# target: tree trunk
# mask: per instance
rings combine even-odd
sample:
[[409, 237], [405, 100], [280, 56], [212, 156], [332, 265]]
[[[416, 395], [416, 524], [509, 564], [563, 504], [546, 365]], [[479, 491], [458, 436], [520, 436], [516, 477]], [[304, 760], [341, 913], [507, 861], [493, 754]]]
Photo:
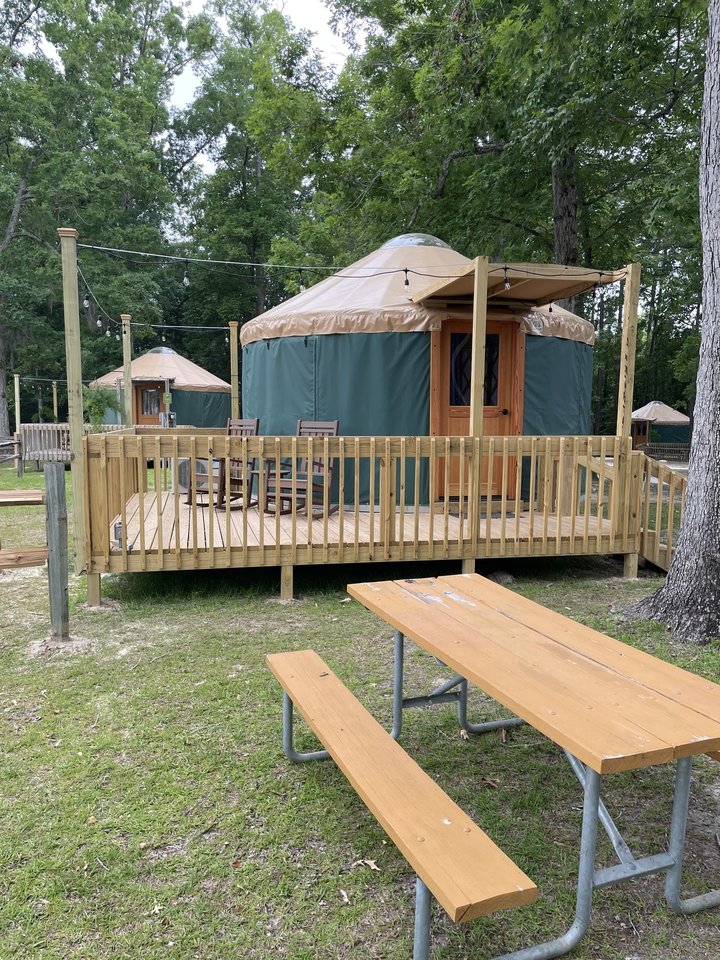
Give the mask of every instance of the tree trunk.
[[706, 66], [701, 138], [700, 183], [700, 215], [703, 255], [703, 301], [699, 364], [697, 377], [693, 432], [685, 507], [677, 546], [666, 581], [657, 593], [637, 606], [634, 612], [664, 622], [678, 639], [702, 642], [720, 634], [720, 0], [710, 0]]
[[[557, 264], [576, 265], [578, 260], [578, 224], [577, 209], [578, 205], [575, 148], [570, 148], [561, 158], [552, 164], [553, 219], [554, 223], [554, 257]], [[575, 311], [575, 298], [571, 297], [559, 302], [564, 308]]]

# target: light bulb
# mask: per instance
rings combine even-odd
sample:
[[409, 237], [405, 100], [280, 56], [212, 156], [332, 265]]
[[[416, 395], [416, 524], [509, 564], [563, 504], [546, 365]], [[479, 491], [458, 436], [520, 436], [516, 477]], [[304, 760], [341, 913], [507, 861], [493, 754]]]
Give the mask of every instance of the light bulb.
[[505, 290], [509, 290], [511, 288], [511, 284], [508, 278], [508, 272], [507, 274], [508, 268], [506, 267], [508, 266], [504, 267], [504, 288]]
[[108, 338], [110, 338], [111, 334], [111, 332], [109, 328], [106, 331], [105, 336]]
[[102, 321], [99, 317], [96, 321], [96, 326], [97, 328], [101, 328], [102, 326]]
[[87, 311], [90, 307], [90, 300], [88, 295], [87, 292], [84, 296], [83, 301], [83, 308]]

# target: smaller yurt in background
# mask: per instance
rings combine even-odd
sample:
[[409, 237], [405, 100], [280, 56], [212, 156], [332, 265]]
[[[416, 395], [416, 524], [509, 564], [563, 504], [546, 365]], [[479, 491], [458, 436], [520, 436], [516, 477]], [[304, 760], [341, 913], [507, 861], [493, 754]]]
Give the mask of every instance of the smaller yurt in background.
[[660, 401], [655, 400], [632, 412], [632, 435], [634, 448], [650, 443], [667, 444], [681, 444], [685, 445], [690, 443], [690, 417]]
[[[133, 395], [133, 424], [141, 426], [158, 426], [161, 422], [161, 414], [168, 412], [173, 414], [176, 425], [225, 428], [231, 407], [231, 385], [167, 347], [156, 347], [133, 360], [130, 367]], [[118, 391], [121, 410], [123, 402], [123, 367], [121, 366], [90, 383], [90, 388], [103, 387]], [[121, 422], [121, 415], [109, 410], [106, 422]], [[169, 410], [164, 402], [166, 391], [171, 395]]]

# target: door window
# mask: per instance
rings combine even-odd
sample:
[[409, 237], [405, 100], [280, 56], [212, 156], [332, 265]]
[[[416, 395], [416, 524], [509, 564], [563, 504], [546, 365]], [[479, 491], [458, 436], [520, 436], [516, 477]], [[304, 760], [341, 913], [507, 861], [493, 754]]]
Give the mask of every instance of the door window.
[[[453, 332], [451, 336], [450, 349], [450, 393], [449, 402], [451, 406], [470, 406], [471, 356], [471, 333]], [[500, 334], [489, 334], [486, 336], [484, 406], [498, 406]]]
[[141, 394], [142, 400], [142, 416], [157, 416], [160, 412], [160, 391], [157, 389], [143, 389]]

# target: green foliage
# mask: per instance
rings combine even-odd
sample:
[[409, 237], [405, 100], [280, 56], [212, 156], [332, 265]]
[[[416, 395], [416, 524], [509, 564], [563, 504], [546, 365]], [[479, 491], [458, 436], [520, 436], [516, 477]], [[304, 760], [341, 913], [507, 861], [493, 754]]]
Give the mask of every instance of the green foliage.
[[105, 421], [105, 415], [107, 411], [119, 412], [121, 408], [116, 392], [109, 388], [101, 387], [90, 388], [83, 386], [83, 405], [85, 422], [89, 423], [93, 429], [98, 429]]
[[[230, 372], [224, 334], [204, 329], [250, 318], [299, 290], [300, 275], [279, 265], [302, 264], [305, 284], [327, 275], [317, 267], [351, 262], [396, 234], [412, 229], [434, 233], [468, 256], [486, 253], [499, 260], [554, 260], [558, 251], [558, 223], [552, 171], [571, 157], [570, 187], [578, 193], [572, 234], [579, 262], [613, 269], [635, 259], [643, 265], [636, 404], [657, 398], [687, 408], [692, 403], [698, 305], [701, 286], [697, 200], [698, 133], [707, 9], [701, 1], [611, 0], [604, 4], [563, 0], [444, 0], [428, 5], [412, 0], [331, 0], [335, 23], [356, 40], [354, 53], [337, 75], [321, 58], [307, 32], [296, 30], [278, 10], [250, 0], [219, 0], [196, 17], [167, 0], [114, 0], [108, 4], [53, 0], [36, 8], [25, 0], [8, 0], [0, 30], [0, 297], [0, 429], [5, 370], [63, 378], [62, 319], [56, 227], [76, 225], [85, 243], [248, 263], [244, 266], [189, 264], [190, 287], [182, 285], [184, 264], [79, 250], [81, 300], [87, 283], [94, 295], [83, 315], [83, 373], [88, 380], [121, 363], [116, 320], [125, 311], [138, 323], [170, 325], [165, 342], [226, 379]], [[612, 425], [620, 299], [602, 308], [589, 297], [575, 306], [597, 323], [595, 424]], [[193, 100], [180, 111], [170, 101], [174, 80], [190, 64], [200, 82]], [[162, 342], [148, 325], [134, 328], [135, 353]], [[24, 388], [22, 405], [35, 402]]]

